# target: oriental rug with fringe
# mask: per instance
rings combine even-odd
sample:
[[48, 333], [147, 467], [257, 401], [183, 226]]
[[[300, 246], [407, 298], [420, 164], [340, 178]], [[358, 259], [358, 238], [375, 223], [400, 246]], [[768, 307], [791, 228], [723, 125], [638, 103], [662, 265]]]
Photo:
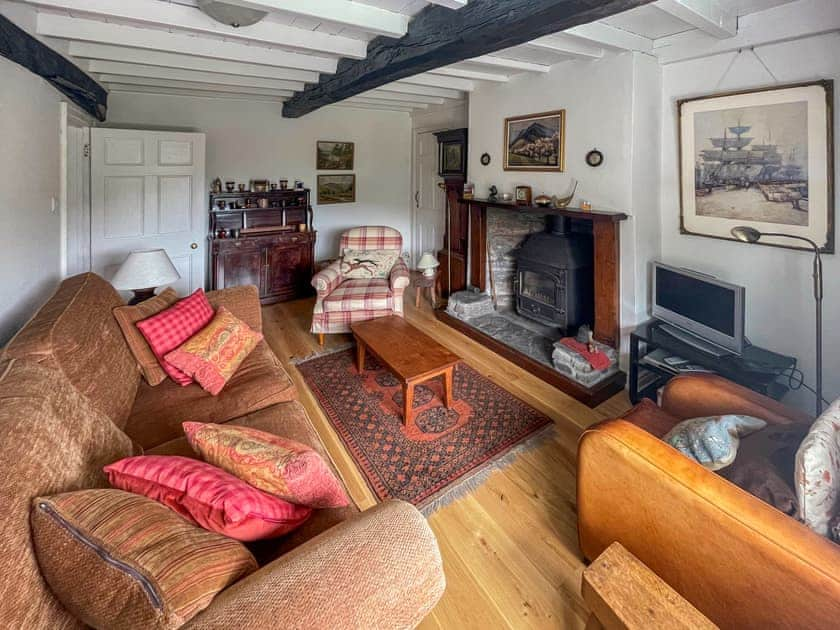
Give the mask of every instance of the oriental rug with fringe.
[[405, 427], [402, 416], [403, 392], [399, 381], [375, 358], [368, 354], [364, 374], [359, 374], [354, 361], [354, 350], [347, 349], [299, 363], [298, 368], [378, 500], [399, 499], [413, 504], [427, 515], [480, 484], [491, 471], [511, 461], [519, 451], [542, 441], [553, 428], [552, 420], [464, 364], [459, 362], [454, 371], [452, 409], [443, 407], [443, 384], [440, 377], [415, 386], [414, 425]]

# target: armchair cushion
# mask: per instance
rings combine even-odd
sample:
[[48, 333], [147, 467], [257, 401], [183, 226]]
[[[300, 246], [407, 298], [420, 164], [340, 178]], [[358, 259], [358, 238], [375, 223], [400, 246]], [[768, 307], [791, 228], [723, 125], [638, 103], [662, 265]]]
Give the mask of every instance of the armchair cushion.
[[387, 278], [399, 258], [399, 252], [395, 250], [371, 250], [367, 251], [345, 250], [341, 260], [341, 273], [344, 279], [356, 279]]
[[384, 311], [393, 309], [394, 297], [385, 279], [357, 279], [344, 281], [323, 300], [323, 312], [376, 311]]

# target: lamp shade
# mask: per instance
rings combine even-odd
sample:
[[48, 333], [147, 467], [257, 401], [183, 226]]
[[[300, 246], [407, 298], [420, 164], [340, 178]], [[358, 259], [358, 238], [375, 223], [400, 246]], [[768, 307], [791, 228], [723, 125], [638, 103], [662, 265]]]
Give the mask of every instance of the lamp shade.
[[416, 267], [421, 270], [433, 269], [439, 266], [439, 262], [432, 252], [425, 252], [421, 257]]
[[114, 287], [119, 290], [134, 290], [159, 287], [177, 281], [180, 276], [164, 249], [147, 250], [131, 252], [114, 276], [111, 282]]

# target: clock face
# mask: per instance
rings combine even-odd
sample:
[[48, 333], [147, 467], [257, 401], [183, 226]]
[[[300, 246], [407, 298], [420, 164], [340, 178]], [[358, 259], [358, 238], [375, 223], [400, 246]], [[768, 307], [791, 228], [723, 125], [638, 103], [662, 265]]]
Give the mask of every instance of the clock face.
[[526, 190], [520, 188], [516, 190], [516, 196], [518, 200], [525, 200], [526, 198]]
[[597, 167], [601, 165], [603, 161], [604, 157], [602, 153], [596, 149], [594, 149], [588, 153], [585, 158], [588, 165], [592, 167]]

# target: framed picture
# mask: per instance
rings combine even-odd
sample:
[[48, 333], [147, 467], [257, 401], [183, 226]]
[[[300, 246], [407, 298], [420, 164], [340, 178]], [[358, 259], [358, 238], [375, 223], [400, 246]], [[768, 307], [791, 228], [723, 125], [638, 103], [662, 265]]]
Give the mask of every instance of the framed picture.
[[354, 166], [354, 142], [319, 141], [316, 143], [317, 165], [316, 163], [317, 170], [353, 170]]
[[504, 171], [528, 171], [563, 172], [565, 163], [565, 109], [557, 111], [507, 118], [504, 124]]
[[[764, 233], [780, 233], [812, 239], [827, 253], [834, 253], [833, 139], [833, 81], [820, 81], [686, 99], [678, 101], [680, 131], [681, 233], [734, 240], [729, 230], [742, 224]], [[760, 244], [797, 248], [789, 239], [761, 238]]]
[[317, 175], [317, 196], [319, 205], [346, 203], [352, 203], [356, 201], [356, 178], [355, 174], [346, 175], [343, 174], [339, 175]]
[[468, 129], [456, 129], [435, 133], [438, 143], [439, 150], [438, 163], [438, 173], [441, 177], [456, 176], [466, 176]]

